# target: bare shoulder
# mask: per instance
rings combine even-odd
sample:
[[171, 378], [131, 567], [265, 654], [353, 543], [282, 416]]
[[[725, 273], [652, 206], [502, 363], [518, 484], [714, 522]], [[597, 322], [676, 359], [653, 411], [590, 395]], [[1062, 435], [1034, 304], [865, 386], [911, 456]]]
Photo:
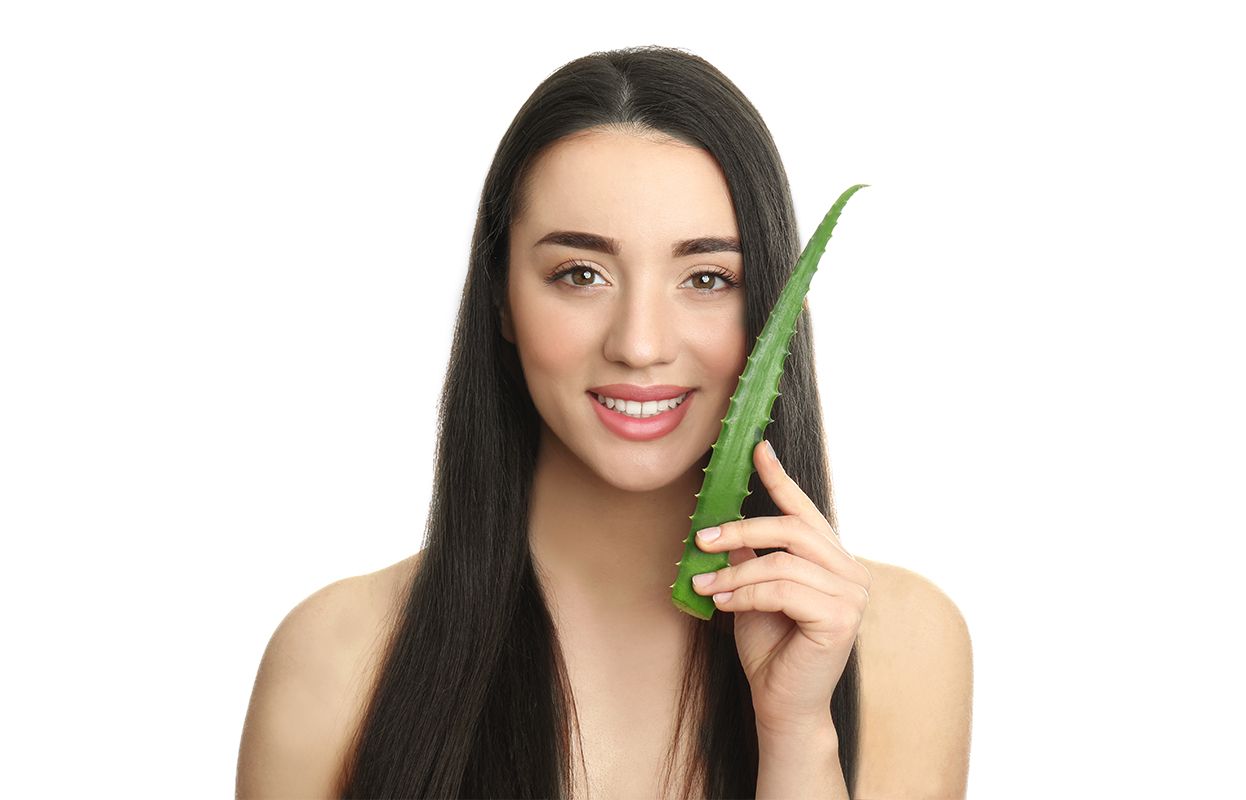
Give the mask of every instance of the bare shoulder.
[[413, 555], [373, 573], [369, 577], [373, 578], [374, 602], [378, 603], [387, 613], [395, 610], [395, 605], [403, 603], [424, 555], [424, 549]]
[[297, 604], [277, 626], [261, 659], [243, 729], [239, 755], [236, 789], [238, 797], [288, 795], [334, 797], [346, 753], [375, 684], [383, 651], [402, 593], [420, 558], [418, 554], [374, 573], [344, 578], [321, 588]]
[[972, 647], [967, 625], [956, 603], [933, 582], [916, 572], [894, 565], [857, 558], [871, 574], [870, 600], [859, 630], [858, 646], [861, 678], [861, 726], [857, 796], [863, 798], [963, 798], [966, 790], [972, 715]]
[[[967, 629], [962, 614], [953, 600], [932, 581], [918, 573], [899, 566], [875, 561], [854, 555], [857, 561], [864, 565], [871, 575], [870, 600], [861, 628], [863, 635], [868, 625], [874, 635], [900, 630], [895, 626], [907, 624], [919, 629], [939, 624]], [[891, 623], [885, 631], [878, 630], [878, 623], [885, 621]], [[907, 612], [902, 617], [895, 614], [899, 609]]]

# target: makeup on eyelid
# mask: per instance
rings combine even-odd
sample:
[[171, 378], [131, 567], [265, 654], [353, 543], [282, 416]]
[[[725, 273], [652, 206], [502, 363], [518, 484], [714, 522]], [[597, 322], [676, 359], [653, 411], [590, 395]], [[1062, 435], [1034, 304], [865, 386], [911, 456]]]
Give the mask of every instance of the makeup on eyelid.
[[[728, 285], [722, 289], [713, 289], [703, 290], [703, 287], [693, 287], [701, 294], [711, 295], [723, 293], [741, 287], [741, 282], [733, 273], [718, 267], [709, 267], [695, 270], [687, 278], [692, 280], [701, 275], [711, 275], [722, 279]], [[561, 281], [561, 278], [577, 271], [588, 271], [600, 275], [599, 271], [593, 267], [583, 262], [573, 262], [569, 265], [561, 265], [552, 273], [545, 278], [544, 283], [549, 284]], [[575, 289], [588, 289], [595, 285], [577, 285], [563, 282]]]

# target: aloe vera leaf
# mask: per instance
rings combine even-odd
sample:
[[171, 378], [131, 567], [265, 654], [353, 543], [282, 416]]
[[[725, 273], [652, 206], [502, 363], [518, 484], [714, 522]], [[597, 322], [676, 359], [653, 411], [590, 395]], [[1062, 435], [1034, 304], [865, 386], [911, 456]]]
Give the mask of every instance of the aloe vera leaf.
[[778, 387], [790, 343], [803, 302], [841, 211], [849, 198], [866, 184], [857, 184], [844, 191], [832, 206], [807, 243], [756, 341], [733, 395], [717, 441], [711, 446], [713, 450], [697, 500], [683, 556], [675, 565], [680, 568], [672, 587], [672, 602], [683, 612], [708, 621], [716, 610], [712, 596], [698, 594], [691, 585], [692, 575], [715, 571], [729, 565], [728, 552], [704, 553], [696, 544], [695, 531], [743, 518], [740, 512], [745, 498], [749, 495], [748, 482], [754, 471], [753, 451], [764, 436], [774, 402], [779, 395]]

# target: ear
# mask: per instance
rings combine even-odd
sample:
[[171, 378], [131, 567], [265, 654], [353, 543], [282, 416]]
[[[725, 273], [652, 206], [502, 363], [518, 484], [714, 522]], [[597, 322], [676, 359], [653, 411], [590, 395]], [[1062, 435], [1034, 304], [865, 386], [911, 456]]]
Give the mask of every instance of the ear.
[[509, 298], [507, 295], [503, 300], [499, 312], [503, 338], [511, 344], [515, 344], [515, 338], [513, 324], [510, 311]]

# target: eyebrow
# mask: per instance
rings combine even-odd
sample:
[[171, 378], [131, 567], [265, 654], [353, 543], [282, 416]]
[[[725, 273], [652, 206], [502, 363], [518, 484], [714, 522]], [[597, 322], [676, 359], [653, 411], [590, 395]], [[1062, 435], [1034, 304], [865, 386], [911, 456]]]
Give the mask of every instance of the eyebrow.
[[[534, 247], [542, 245], [558, 245], [594, 251], [616, 256], [621, 253], [621, 246], [617, 240], [596, 234], [576, 231], [554, 231], [547, 234], [537, 241]], [[726, 252], [741, 252], [739, 240], [735, 237], [705, 236], [679, 241], [672, 246], [672, 257], [677, 258], [692, 255]]]

